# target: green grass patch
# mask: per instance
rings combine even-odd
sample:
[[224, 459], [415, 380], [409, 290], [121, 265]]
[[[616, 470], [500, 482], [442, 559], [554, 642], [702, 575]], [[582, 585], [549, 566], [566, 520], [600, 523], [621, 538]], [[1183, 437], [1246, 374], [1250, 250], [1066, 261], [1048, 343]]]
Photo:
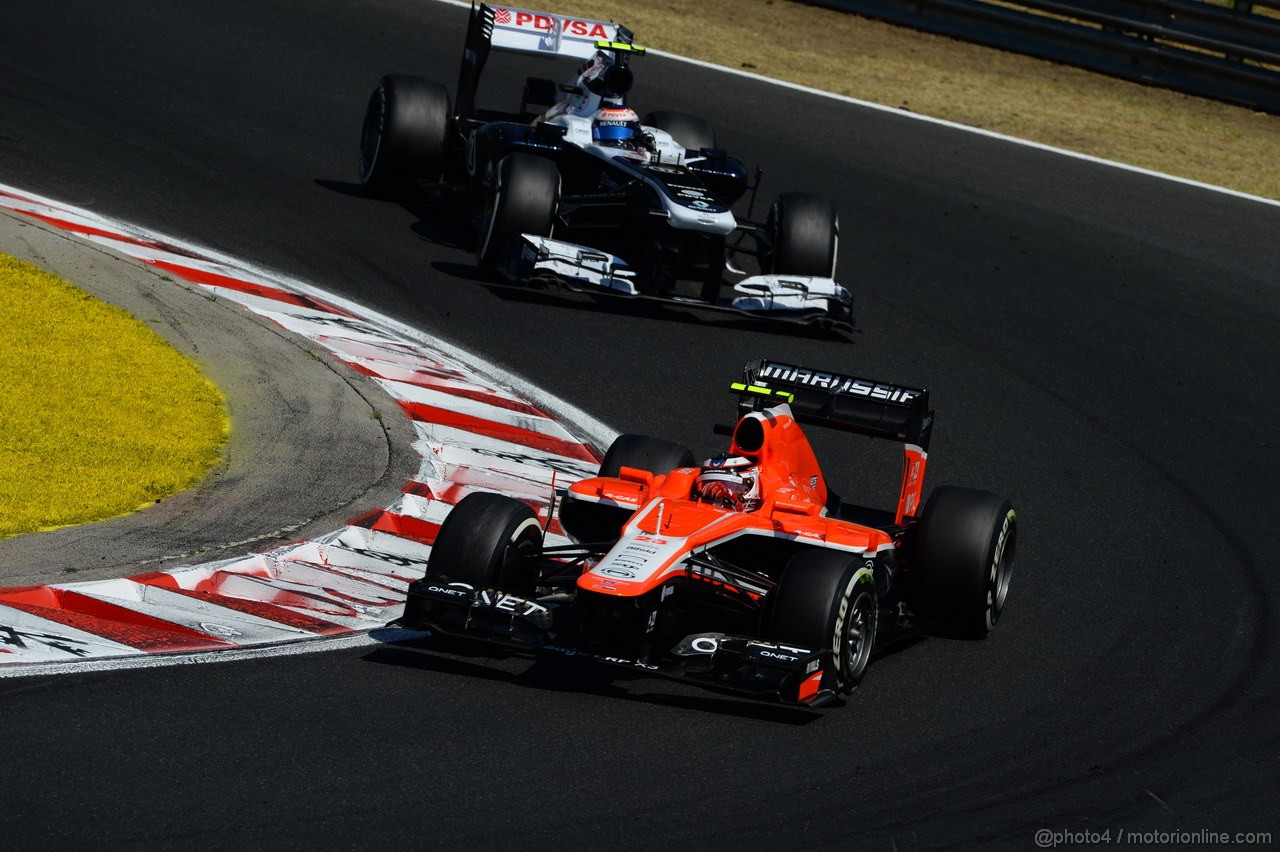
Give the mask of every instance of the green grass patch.
[[0, 538], [108, 518], [137, 510], [194, 485], [217, 463], [231, 427], [221, 394], [194, 365], [139, 320], [32, 266], [0, 253], [0, 463]]

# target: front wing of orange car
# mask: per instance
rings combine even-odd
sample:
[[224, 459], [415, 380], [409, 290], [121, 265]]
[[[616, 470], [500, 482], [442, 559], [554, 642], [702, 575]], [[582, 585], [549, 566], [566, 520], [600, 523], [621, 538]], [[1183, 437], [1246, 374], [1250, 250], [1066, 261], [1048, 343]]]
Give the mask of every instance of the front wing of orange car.
[[653, 661], [636, 659], [598, 644], [579, 643], [576, 630], [578, 614], [569, 595], [549, 596], [535, 600], [510, 593], [483, 588], [437, 575], [411, 583], [404, 614], [396, 623], [412, 629], [485, 641], [511, 648], [570, 657], [697, 684], [710, 689], [801, 706], [818, 707], [837, 699], [835, 692], [823, 686], [825, 673], [833, 664], [830, 652], [798, 647], [752, 637], [700, 632], [686, 636]]

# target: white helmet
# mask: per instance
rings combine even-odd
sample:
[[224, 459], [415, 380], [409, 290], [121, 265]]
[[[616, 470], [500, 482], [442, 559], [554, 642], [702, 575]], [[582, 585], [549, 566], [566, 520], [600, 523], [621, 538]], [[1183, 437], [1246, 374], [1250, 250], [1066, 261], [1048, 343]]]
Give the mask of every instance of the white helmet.
[[743, 456], [728, 456], [721, 454], [707, 460], [696, 480], [694, 493], [698, 500], [731, 509], [742, 511], [752, 511], [760, 505], [760, 485], [756, 461]]

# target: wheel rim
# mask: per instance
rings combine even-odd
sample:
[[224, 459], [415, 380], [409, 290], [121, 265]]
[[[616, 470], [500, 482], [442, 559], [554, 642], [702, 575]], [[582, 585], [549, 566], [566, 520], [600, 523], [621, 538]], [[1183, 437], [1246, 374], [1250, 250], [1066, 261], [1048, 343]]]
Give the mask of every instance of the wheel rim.
[[854, 600], [851, 613], [847, 622], [844, 637], [844, 653], [841, 667], [844, 675], [842, 687], [845, 692], [850, 692], [858, 684], [868, 664], [873, 647], [876, 627], [877, 611], [874, 595], [867, 591], [862, 591]]
[[538, 552], [538, 542], [536, 537], [529, 537], [525, 536], [511, 541], [504, 549], [500, 560], [504, 570], [533, 558]]
[[485, 230], [480, 252], [481, 257], [487, 264], [492, 264], [496, 261], [495, 248], [491, 246], [494, 228], [501, 202], [502, 188], [500, 177], [496, 179], [495, 189], [486, 215]]
[[512, 534], [511, 538], [502, 551], [494, 576], [500, 587], [507, 587], [503, 590], [522, 594], [528, 594], [534, 591], [536, 571], [531, 573], [529, 569], [532, 559], [540, 552], [541, 536], [536, 519], [529, 519], [520, 525]]
[[996, 574], [994, 586], [994, 606], [997, 614], [1002, 611], [1007, 595], [1011, 574], [1010, 560], [1006, 556], [1002, 556], [996, 567]]
[[1011, 511], [1006, 518], [1005, 525], [998, 540], [992, 563], [988, 586], [988, 628], [992, 627], [997, 623], [1004, 607], [1012, 572], [1013, 560], [1016, 548], [1016, 532], [1012, 521], [1013, 515]]

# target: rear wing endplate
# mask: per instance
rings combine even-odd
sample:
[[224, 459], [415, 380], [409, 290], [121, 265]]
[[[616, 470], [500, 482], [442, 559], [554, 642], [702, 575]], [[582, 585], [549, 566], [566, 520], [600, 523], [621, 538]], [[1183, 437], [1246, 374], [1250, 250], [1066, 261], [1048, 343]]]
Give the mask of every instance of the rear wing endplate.
[[789, 403], [793, 415], [799, 423], [837, 429], [901, 442], [927, 451], [933, 419], [928, 391], [839, 373], [808, 368], [764, 359], [745, 365], [742, 381], [730, 386], [739, 396], [740, 415], [783, 402]]

